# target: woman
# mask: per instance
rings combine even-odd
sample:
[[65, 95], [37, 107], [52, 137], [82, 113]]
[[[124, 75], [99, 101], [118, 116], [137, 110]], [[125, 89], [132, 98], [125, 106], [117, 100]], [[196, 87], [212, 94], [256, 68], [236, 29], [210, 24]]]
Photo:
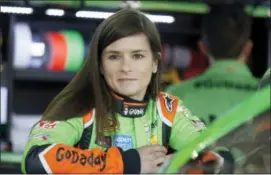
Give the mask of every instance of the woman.
[[[159, 91], [161, 46], [160, 36], [154, 24], [144, 14], [132, 9], [123, 9], [111, 16], [100, 24], [93, 36], [88, 56], [85, 63], [74, 79], [51, 102], [43, 115], [42, 121], [35, 125], [31, 132], [29, 141], [25, 150], [24, 159], [22, 166], [24, 172], [45, 173], [139, 173], [147, 173], [156, 172], [165, 159], [166, 147], [170, 150], [179, 149], [185, 144], [197, 136], [204, 127], [197, 117], [193, 117], [178, 98]], [[102, 151], [108, 149], [106, 153]]]

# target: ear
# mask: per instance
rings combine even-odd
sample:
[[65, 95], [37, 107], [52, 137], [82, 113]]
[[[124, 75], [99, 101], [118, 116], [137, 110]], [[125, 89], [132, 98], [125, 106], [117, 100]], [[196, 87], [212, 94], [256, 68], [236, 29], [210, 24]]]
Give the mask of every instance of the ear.
[[243, 61], [247, 61], [246, 60], [250, 55], [252, 51], [253, 46], [253, 42], [250, 40], [248, 40], [244, 45], [240, 55], [239, 58], [243, 60]]
[[203, 41], [201, 40], [198, 41], [198, 46], [200, 50], [204, 55], [208, 55], [207, 52], [207, 50], [205, 45]]
[[157, 58], [155, 59], [153, 59], [152, 72], [155, 73], [157, 72], [159, 60], [161, 59], [161, 54], [159, 51], [157, 54]]

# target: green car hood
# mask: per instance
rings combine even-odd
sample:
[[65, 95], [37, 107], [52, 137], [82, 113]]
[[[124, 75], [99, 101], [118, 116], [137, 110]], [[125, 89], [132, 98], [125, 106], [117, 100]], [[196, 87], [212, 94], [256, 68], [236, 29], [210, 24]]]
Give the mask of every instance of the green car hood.
[[250, 121], [258, 115], [265, 111], [270, 110], [270, 84], [264, 88], [260, 90], [253, 95], [249, 98], [241, 103], [219, 119], [217, 120], [205, 130], [203, 131], [201, 135], [192, 142], [184, 147], [181, 151], [177, 152], [168, 165], [168, 167], [161, 170], [161, 173], [177, 173], [180, 168], [187, 162], [191, 159], [193, 154], [196, 154], [217, 141], [227, 134], [246, 122]]

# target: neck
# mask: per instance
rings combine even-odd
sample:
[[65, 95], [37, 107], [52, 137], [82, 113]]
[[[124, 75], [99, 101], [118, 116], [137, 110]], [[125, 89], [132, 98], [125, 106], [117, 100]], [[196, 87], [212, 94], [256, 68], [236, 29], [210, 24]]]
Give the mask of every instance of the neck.
[[243, 64], [246, 64], [247, 62], [247, 58], [245, 57], [240, 57], [236, 60], [239, 60], [237, 61]]
[[213, 56], [208, 56], [209, 61], [210, 65], [213, 65], [215, 62], [215, 60]]
[[129, 98], [136, 101], [143, 101], [144, 97], [145, 96], [130, 96], [126, 98]]
[[144, 102], [149, 99], [146, 95], [141, 97], [142, 96], [128, 96], [122, 95], [118, 93], [114, 92], [112, 92], [113, 97], [115, 97], [117, 99], [122, 99], [123, 101], [134, 102], [140, 102], [138, 103]]
[[212, 65], [215, 63], [217, 62], [215, 61], [219, 61], [222, 60], [220, 61], [226, 60], [224, 61], [229, 60], [233, 60], [234, 61], [235, 60], [240, 63], [245, 64], [246, 64], [247, 60], [246, 62], [247, 58], [243, 57], [239, 57], [235, 59], [233, 58], [224, 58], [216, 59], [212, 56], [208, 56], [208, 58], [211, 66]]

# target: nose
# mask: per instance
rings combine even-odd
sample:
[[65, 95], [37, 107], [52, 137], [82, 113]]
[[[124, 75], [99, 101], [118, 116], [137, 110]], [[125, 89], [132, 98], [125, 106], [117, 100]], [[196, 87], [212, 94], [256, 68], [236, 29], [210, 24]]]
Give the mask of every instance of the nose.
[[129, 56], [124, 56], [121, 63], [121, 71], [124, 72], [130, 72], [133, 65], [131, 63], [131, 58], [130, 60]]

